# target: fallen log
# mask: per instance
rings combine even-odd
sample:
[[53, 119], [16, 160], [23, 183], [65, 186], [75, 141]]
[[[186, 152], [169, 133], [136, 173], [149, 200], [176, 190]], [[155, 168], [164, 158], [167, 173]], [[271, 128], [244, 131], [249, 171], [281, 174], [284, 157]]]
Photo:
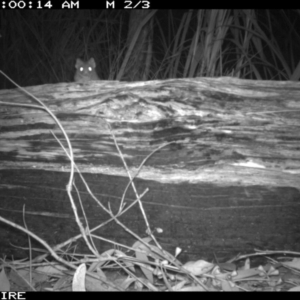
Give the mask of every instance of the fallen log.
[[[291, 248], [299, 234], [297, 219], [299, 215], [300, 143], [300, 84], [294, 82], [252, 81], [233, 78], [194, 78], [130, 83], [111, 81], [98, 81], [80, 84], [76, 83], [37, 86], [26, 88], [29, 92], [40, 99], [57, 117], [66, 131], [72, 145], [75, 161], [91, 188], [105, 204], [110, 203], [117, 209], [120, 199], [129, 179], [115, 144], [115, 139], [140, 192], [149, 186], [149, 191], [143, 199], [151, 223], [165, 228], [161, 240], [170, 248], [182, 243], [188, 258], [215, 253], [226, 256], [233, 249], [246, 252], [251, 244], [263, 248]], [[53, 244], [72, 234], [76, 227], [66, 195], [62, 195], [68, 180], [70, 161], [54, 136], [67, 148], [66, 143], [58, 126], [45, 110], [38, 108], [33, 99], [20, 90], [0, 90], [0, 163], [1, 193], [0, 216], [2, 211], [15, 221], [21, 223], [22, 206], [25, 201], [32, 228]], [[133, 239], [112, 224], [102, 230], [101, 235], [129, 244]], [[142, 219], [135, 210], [122, 217], [133, 230], [145, 235], [145, 229], [141, 230]], [[87, 210], [88, 219], [94, 224], [99, 218], [90, 199], [86, 196], [83, 185], [79, 185], [79, 191]], [[59, 229], [71, 220], [73, 225], [62, 235]], [[136, 198], [131, 189], [126, 195], [126, 201], [131, 202]], [[12, 241], [10, 230], [6, 226], [3, 236]], [[55, 217], [56, 237], [48, 229], [53, 223]], [[107, 248], [100, 244], [101, 250]]]

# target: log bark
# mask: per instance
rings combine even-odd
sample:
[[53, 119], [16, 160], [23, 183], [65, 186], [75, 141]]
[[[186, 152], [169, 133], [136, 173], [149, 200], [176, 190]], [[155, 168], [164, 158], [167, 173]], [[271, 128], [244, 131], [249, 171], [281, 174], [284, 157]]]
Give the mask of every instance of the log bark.
[[[76, 162], [82, 172], [127, 176], [111, 136], [113, 132], [131, 171], [135, 174], [143, 160], [154, 150], [163, 147], [149, 158], [139, 174], [139, 178], [154, 180], [167, 183], [189, 182], [193, 183], [204, 182], [224, 186], [235, 184], [247, 185], [288, 186], [299, 188], [300, 164], [300, 132], [300, 83], [237, 80], [233, 78], [207, 79], [196, 78], [132, 83], [108, 82], [95, 82], [88, 84], [67, 84], [47, 85], [29, 88], [27, 90], [40, 99], [55, 113], [69, 136], [75, 155]], [[70, 166], [62, 149], [53, 136], [52, 131], [57, 137], [63, 138], [59, 128], [45, 111], [32, 108], [2, 104], [0, 108], [1, 144], [1, 168], [17, 168], [68, 171]], [[22, 92], [15, 90], [7, 90], [0, 93], [0, 101], [12, 104], [22, 103], [35, 104], [30, 98]], [[108, 122], [112, 130], [108, 129]]]

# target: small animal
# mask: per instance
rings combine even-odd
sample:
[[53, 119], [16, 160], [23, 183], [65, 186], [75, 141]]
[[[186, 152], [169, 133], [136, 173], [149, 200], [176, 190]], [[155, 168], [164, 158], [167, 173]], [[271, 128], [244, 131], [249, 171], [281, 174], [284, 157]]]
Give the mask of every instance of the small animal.
[[94, 58], [91, 58], [86, 62], [78, 58], [77, 58], [75, 66], [76, 70], [74, 78], [75, 83], [76, 82], [85, 82], [93, 80], [100, 80], [97, 74], [95, 69], [96, 65]]

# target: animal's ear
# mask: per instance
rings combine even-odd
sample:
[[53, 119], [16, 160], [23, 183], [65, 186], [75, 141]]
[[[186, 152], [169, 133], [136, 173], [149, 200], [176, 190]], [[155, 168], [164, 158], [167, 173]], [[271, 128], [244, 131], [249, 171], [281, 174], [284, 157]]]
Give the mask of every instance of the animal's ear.
[[77, 58], [76, 61], [75, 68], [78, 69], [83, 63], [83, 61], [79, 58]]
[[94, 69], [96, 66], [96, 64], [94, 58], [90, 58], [88, 62]]

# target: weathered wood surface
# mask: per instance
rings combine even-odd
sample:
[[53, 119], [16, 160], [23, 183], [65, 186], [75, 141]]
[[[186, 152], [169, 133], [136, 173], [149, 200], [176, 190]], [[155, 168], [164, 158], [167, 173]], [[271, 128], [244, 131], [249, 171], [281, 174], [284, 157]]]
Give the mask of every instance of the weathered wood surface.
[[[163, 228], [164, 232], [158, 237], [171, 252], [177, 245], [183, 248], [188, 258], [213, 257], [213, 252], [219, 258], [231, 253], [244, 252], [254, 248], [300, 250], [300, 245], [296, 242], [300, 237], [300, 188], [300, 84], [292, 82], [248, 81], [231, 78], [196, 78], [132, 83], [112, 82], [100, 82], [47, 85], [28, 88], [30, 92], [43, 101], [55, 114], [61, 122], [71, 140], [76, 162], [92, 190], [101, 202], [112, 207], [116, 212], [128, 180], [126, 173], [113, 141], [107, 122], [110, 124], [131, 173], [135, 174], [143, 160], [154, 150], [165, 145], [148, 159], [135, 180], [137, 188], [140, 193], [149, 187], [149, 192], [142, 198], [151, 226]], [[22, 210], [26, 204], [26, 225], [52, 245], [79, 234], [65, 189], [71, 165], [51, 132], [58, 136], [66, 146], [58, 127], [46, 112], [40, 109], [11, 105], [18, 103], [36, 104], [25, 93], [15, 90], [2, 90], [0, 94], [0, 192], [0, 215], [23, 225]], [[1, 223], [0, 230], [1, 239], [0, 254], [28, 255], [27, 251], [12, 249], [9, 243], [20, 246], [28, 246], [27, 237]], [[76, 182], [91, 227], [110, 218], [89, 197], [84, 186], [76, 175]], [[113, 223], [99, 230], [99, 235], [130, 246], [134, 240]], [[141, 236], [145, 236], [145, 226], [137, 206], [121, 218], [126, 225]], [[128, 205], [136, 199], [131, 187], [124, 198]], [[98, 249], [105, 250], [112, 247], [101, 242]]]
[[[95, 82], [91, 84], [68, 84], [46, 85], [27, 89], [44, 102], [58, 116], [70, 139], [74, 150], [76, 162], [82, 172], [127, 176], [119, 157], [106, 121], [110, 124], [131, 171], [135, 173], [146, 156], [162, 145], [168, 144], [150, 158], [139, 174], [139, 178], [164, 182], [175, 183], [187, 181], [191, 183], [205, 182], [223, 186], [240, 184], [244, 186], [255, 185], [299, 187], [300, 163], [300, 84], [290, 82], [246, 81], [233, 78], [205, 78], [132, 83], [106, 82]], [[8, 106], [1, 104], [0, 109], [1, 142], [0, 151], [1, 168], [15, 168], [57, 170], [69, 170], [68, 160], [50, 131], [62, 138], [58, 127], [47, 113], [41, 110], [19, 107]], [[14, 90], [0, 92], [0, 101], [12, 103], [34, 103], [21, 92]]]

